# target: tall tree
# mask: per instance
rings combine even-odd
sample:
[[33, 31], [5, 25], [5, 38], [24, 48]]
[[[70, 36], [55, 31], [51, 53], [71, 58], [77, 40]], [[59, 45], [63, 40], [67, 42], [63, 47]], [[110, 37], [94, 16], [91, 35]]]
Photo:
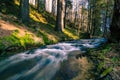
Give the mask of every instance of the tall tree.
[[107, 24], [108, 12], [108, 0], [105, 0], [106, 3], [104, 16], [104, 21], [103, 19], [104, 24], [103, 37], [107, 37]]
[[57, 9], [57, 0], [52, 0], [52, 12], [56, 17]]
[[64, 21], [64, 26], [65, 28], [66, 20], [67, 12], [67, 8], [72, 9], [72, 4], [71, 0], [65, 0], [65, 8]]
[[114, 9], [112, 21], [110, 28], [111, 34], [111, 40], [114, 40], [119, 42], [120, 40], [120, 0], [114, 0]]
[[29, 0], [20, 0], [20, 4], [21, 16], [22, 22], [25, 23], [29, 21]]
[[88, 18], [86, 19], [88, 19], [87, 32], [90, 33], [91, 25], [91, 7], [90, 0], [88, 0]]
[[39, 13], [40, 11], [40, 0], [37, 0], [37, 9]]
[[64, 28], [64, 11], [65, 5], [64, 4], [64, 0], [58, 0], [57, 3], [57, 11], [56, 24], [55, 30], [59, 32], [62, 32]]

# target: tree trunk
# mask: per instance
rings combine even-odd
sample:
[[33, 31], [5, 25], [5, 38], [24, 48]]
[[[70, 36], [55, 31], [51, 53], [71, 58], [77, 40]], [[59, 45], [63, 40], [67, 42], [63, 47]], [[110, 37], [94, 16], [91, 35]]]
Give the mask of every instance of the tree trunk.
[[92, 15], [92, 26], [91, 31], [92, 29], [91, 34], [93, 37], [95, 34], [95, 0], [93, 0], [93, 4]]
[[108, 0], [106, 0], [106, 5], [105, 10], [105, 14], [104, 18], [105, 16], [104, 21], [104, 26], [103, 37], [107, 37], [107, 24], [108, 12]]
[[52, 11], [53, 15], [55, 15], [56, 17], [57, 9], [57, 0], [52, 0]]
[[90, 16], [91, 18], [91, 7], [90, 0], [88, 0], [88, 21], [87, 28], [87, 32], [90, 33], [90, 26], [91, 24], [90, 25], [91, 20]]
[[119, 42], [120, 40], [120, 0], [113, 0], [115, 1], [114, 4], [114, 10], [113, 14], [112, 23], [110, 27], [111, 35], [110, 39], [113, 41], [115, 41]]
[[37, 0], [37, 9], [39, 13], [40, 11], [40, 0]]
[[29, 0], [20, 0], [20, 3], [21, 15], [22, 22], [25, 23], [29, 21]]
[[57, 11], [56, 24], [55, 30], [59, 32], [62, 32], [64, 28], [64, 0], [58, 0], [57, 3]]
[[65, 0], [65, 9], [64, 20], [64, 29], [66, 24], [66, 20], [67, 8], [67, 0]]
[[46, 12], [46, 0], [44, 0], [44, 9]]

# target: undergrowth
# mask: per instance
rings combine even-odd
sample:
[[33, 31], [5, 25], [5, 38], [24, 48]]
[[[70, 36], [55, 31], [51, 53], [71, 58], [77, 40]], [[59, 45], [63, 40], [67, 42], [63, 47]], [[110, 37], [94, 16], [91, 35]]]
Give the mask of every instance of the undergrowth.
[[102, 80], [100, 79], [105, 80], [111, 80], [106, 77], [112, 72], [114, 68], [120, 66], [120, 44], [112, 43], [109, 44], [106, 44], [103, 46], [97, 49], [89, 49], [88, 51], [89, 53], [88, 54], [91, 59], [92, 60], [93, 60], [95, 66], [96, 66], [94, 71], [96, 76], [96, 79], [98, 80]]
[[[13, 49], [17, 47], [19, 47], [17, 48], [22, 47], [23, 49], [27, 49], [30, 45], [33, 45], [34, 47], [35, 43], [33, 39], [32, 40], [32, 35], [27, 33], [27, 31], [25, 35], [21, 37], [21, 36], [18, 35], [19, 31], [18, 33], [18, 30], [15, 30], [12, 34], [11, 36], [7, 36], [0, 39], [0, 49], [3, 50], [3, 52], [10, 49], [9, 48], [11, 49], [13, 46], [14, 48], [12, 49], [15, 50]], [[4, 49], [5, 49], [6, 50], [4, 50]]]

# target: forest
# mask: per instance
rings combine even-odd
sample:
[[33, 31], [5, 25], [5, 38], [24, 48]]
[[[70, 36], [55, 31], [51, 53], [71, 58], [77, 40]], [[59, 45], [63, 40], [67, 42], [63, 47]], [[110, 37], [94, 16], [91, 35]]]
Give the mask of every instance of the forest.
[[0, 0], [0, 79], [3, 80], [120, 80], [120, 0]]

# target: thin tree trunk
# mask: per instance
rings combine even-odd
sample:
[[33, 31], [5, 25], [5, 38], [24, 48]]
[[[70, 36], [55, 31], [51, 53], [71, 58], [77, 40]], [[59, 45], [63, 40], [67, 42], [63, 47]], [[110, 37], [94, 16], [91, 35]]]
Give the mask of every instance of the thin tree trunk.
[[108, 0], [106, 2], [106, 6], [105, 11], [106, 9], [105, 13], [104, 26], [103, 37], [107, 37], [107, 20], [108, 16], [107, 18], [108, 14]]
[[46, 12], [46, 0], [44, 0], [44, 9]]
[[90, 0], [88, 0], [88, 23], [87, 28], [87, 32], [90, 33], [90, 21], [91, 23], [90, 19], [91, 20], [90, 16], [91, 14], [91, 10], [90, 10], [91, 8], [90, 4]]
[[20, 3], [21, 14], [21, 18], [23, 23], [29, 22], [29, 0], [21, 0]]
[[66, 25], [66, 20], [67, 8], [67, 1], [65, 0], [65, 9], [64, 20], [64, 29]]
[[95, 34], [95, 26], [96, 28], [95, 23], [95, 0], [93, 0], [93, 4], [92, 17], [92, 36], [96, 35]]
[[40, 0], [37, 0], [37, 9], [39, 13], [40, 11]]
[[81, 30], [83, 33], [83, 6], [82, 4], [81, 13], [81, 19], [80, 17], [81, 21]]
[[73, 26], [78, 27], [76, 26], [77, 24], [77, 10], [75, 13], [74, 23], [75, 25]]
[[[92, 34], [92, 26], [93, 20], [92, 17], [93, 19], [92, 9], [90, 6], [90, 34]], [[91, 7], [91, 4], [90, 5]]]

